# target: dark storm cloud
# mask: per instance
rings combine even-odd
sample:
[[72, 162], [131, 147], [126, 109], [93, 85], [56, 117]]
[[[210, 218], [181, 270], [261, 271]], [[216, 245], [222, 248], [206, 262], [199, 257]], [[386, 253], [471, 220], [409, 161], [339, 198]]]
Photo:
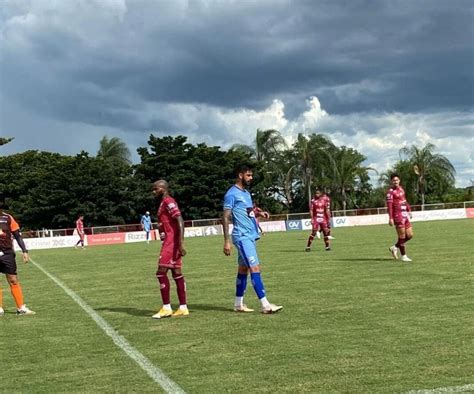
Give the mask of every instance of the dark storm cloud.
[[[473, 94], [472, 10], [468, 1], [442, 2], [389, 2], [367, 1], [340, 2], [286, 1], [258, 2], [127, 2], [120, 8], [120, 1], [91, 2], [59, 2], [45, 10], [33, 2], [32, 8], [2, 13], [7, 22], [2, 31], [2, 89], [5, 94], [40, 112], [64, 119], [142, 129], [143, 125], [130, 112], [140, 102], [202, 103], [222, 107], [244, 107], [263, 108], [272, 98], [289, 95], [296, 103], [287, 102], [289, 109], [300, 110], [304, 98], [316, 93], [330, 113], [369, 111], [425, 111], [438, 109], [465, 109], [472, 106]], [[336, 92], [339, 86], [371, 81], [381, 86], [351, 100]], [[12, 16], [26, 19], [21, 23], [12, 21]]]

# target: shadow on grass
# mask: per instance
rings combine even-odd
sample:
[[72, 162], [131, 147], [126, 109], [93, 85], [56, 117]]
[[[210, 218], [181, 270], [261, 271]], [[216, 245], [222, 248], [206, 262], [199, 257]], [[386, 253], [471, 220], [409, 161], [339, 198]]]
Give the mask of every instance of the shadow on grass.
[[387, 261], [396, 262], [397, 260], [388, 257], [386, 258], [337, 258], [331, 261], [334, 261], [332, 262], [341, 261], [354, 261], [367, 262], [374, 261], [383, 262]]
[[131, 307], [103, 307], [101, 308], [95, 308], [96, 311], [104, 311], [111, 312], [122, 313], [134, 316], [146, 317], [148, 318], [157, 312], [155, 310], [143, 309], [139, 309]]
[[189, 307], [190, 311], [196, 310], [205, 311], [212, 311], [229, 312], [233, 312], [233, 309], [231, 308], [218, 305], [200, 304], [190, 304]]
[[[156, 310], [143, 309], [139, 309], [131, 307], [104, 307], [100, 308], [95, 308], [96, 311], [104, 311], [109, 312], [122, 313], [127, 314], [133, 316], [145, 317], [149, 318], [151, 316], [156, 313]], [[225, 307], [217, 305], [199, 304], [189, 304], [189, 311], [210, 311], [229, 312], [233, 312], [232, 308]]]

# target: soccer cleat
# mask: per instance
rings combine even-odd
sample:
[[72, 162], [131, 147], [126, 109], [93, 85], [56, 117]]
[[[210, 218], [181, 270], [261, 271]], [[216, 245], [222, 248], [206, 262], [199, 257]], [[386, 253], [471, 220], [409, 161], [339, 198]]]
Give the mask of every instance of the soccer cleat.
[[254, 309], [249, 308], [244, 304], [238, 306], [234, 306], [234, 311], [236, 312], [243, 313], [247, 313], [254, 312]]
[[329, 240], [335, 240], [335, 237], [334, 237], [330, 235], [328, 237]]
[[21, 307], [23, 308], [17, 309], [16, 315], [33, 315], [37, 313], [31, 310], [25, 306]]
[[171, 317], [173, 313], [174, 312], [170, 309], [161, 308], [157, 313], [152, 316], [153, 319], [159, 319], [169, 317]]
[[391, 246], [389, 249], [390, 253], [391, 253], [393, 258], [396, 259], [398, 259], [398, 248], [395, 246]]
[[262, 313], [265, 314], [272, 314], [276, 313], [284, 308], [282, 307], [284, 306], [278, 306], [274, 304], [270, 304], [269, 307], [265, 308], [262, 308]]
[[328, 246], [326, 247], [325, 248], [326, 251], [331, 251], [331, 247]]
[[401, 261], [408, 262], [412, 262], [412, 261], [408, 256], [404, 255], [401, 257]]
[[317, 238], [320, 239], [321, 237], [321, 233], [322, 232], [318, 231], [316, 233]]
[[305, 252], [310, 252], [311, 250], [311, 248], [310, 247], [306, 247]]
[[175, 311], [172, 315], [172, 317], [176, 317], [187, 316], [190, 314], [188, 309], [180, 309], [179, 307], [179, 309]]
[[0, 317], [3, 317], [5, 313], [3, 308], [0, 308]]

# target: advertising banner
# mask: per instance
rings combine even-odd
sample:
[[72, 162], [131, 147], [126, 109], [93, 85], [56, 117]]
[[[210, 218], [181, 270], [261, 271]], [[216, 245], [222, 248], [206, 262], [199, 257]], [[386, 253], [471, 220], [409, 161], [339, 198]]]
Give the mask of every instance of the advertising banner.
[[205, 226], [201, 228], [203, 228], [203, 232], [205, 236], [221, 235], [223, 234], [223, 230], [221, 225], [215, 225], [211, 226]]
[[[138, 231], [134, 232], [127, 232], [125, 236], [125, 242], [127, 243], [140, 242], [145, 242], [146, 240], [146, 232], [144, 231]], [[155, 238], [155, 232], [154, 230], [150, 232], [150, 240], [154, 240]]]
[[[60, 236], [56, 237], [32, 238], [25, 238], [24, 240], [27, 250], [44, 249], [60, 248], [69, 247], [73, 247], [79, 239], [78, 236]], [[14, 240], [14, 249], [17, 251], [21, 250], [17, 244]], [[87, 242], [84, 243], [87, 244]]]
[[298, 219], [299, 220], [287, 220], [286, 223], [286, 229], [289, 231], [298, 230], [302, 230], [302, 220]]
[[462, 208], [456, 209], [435, 210], [425, 211], [417, 211], [412, 213], [413, 216], [412, 221], [414, 222], [419, 221], [442, 220], [455, 219], [459, 219], [466, 218], [466, 209]]
[[466, 217], [469, 218], [474, 218], [474, 208], [466, 208]]
[[90, 246], [116, 244], [125, 243], [125, 234], [127, 233], [109, 233], [107, 234], [102, 234], [86, 235], [87, 244]]
[[285, 221], [270, 221], [268, 222], [263, 222], [259, 223], [261, 228], [265, 232], [273, 232], [286, 231], [286, 228]]

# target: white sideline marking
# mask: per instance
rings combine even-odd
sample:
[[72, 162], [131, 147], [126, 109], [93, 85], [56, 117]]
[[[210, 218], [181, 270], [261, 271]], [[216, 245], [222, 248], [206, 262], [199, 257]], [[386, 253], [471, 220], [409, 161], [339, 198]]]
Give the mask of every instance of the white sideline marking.
[[467, 384], [462, 386], [446, 387], [432, 389], [412, 390], [406, 393], [409, 394], [434, 394], [441, 393], [459, 393], [471, 391], [474, 391], [474, 384]]
[[166, 375], [161, 369], [157, 367], [146, 357], [135, 348], [122, 336], [115, 331], [106, 321], [72, 290], [70, 289], [57, 278], [48, 272], [40, 265], [30, 258], [30, 262], [47, 276], [54, 282], [82, 308], [96, 323], [113, 341], [117, 347], [121, 349], [133, 360], [157, 383], [168, 393], [185, 393], [183, 389], [168, 377]]

